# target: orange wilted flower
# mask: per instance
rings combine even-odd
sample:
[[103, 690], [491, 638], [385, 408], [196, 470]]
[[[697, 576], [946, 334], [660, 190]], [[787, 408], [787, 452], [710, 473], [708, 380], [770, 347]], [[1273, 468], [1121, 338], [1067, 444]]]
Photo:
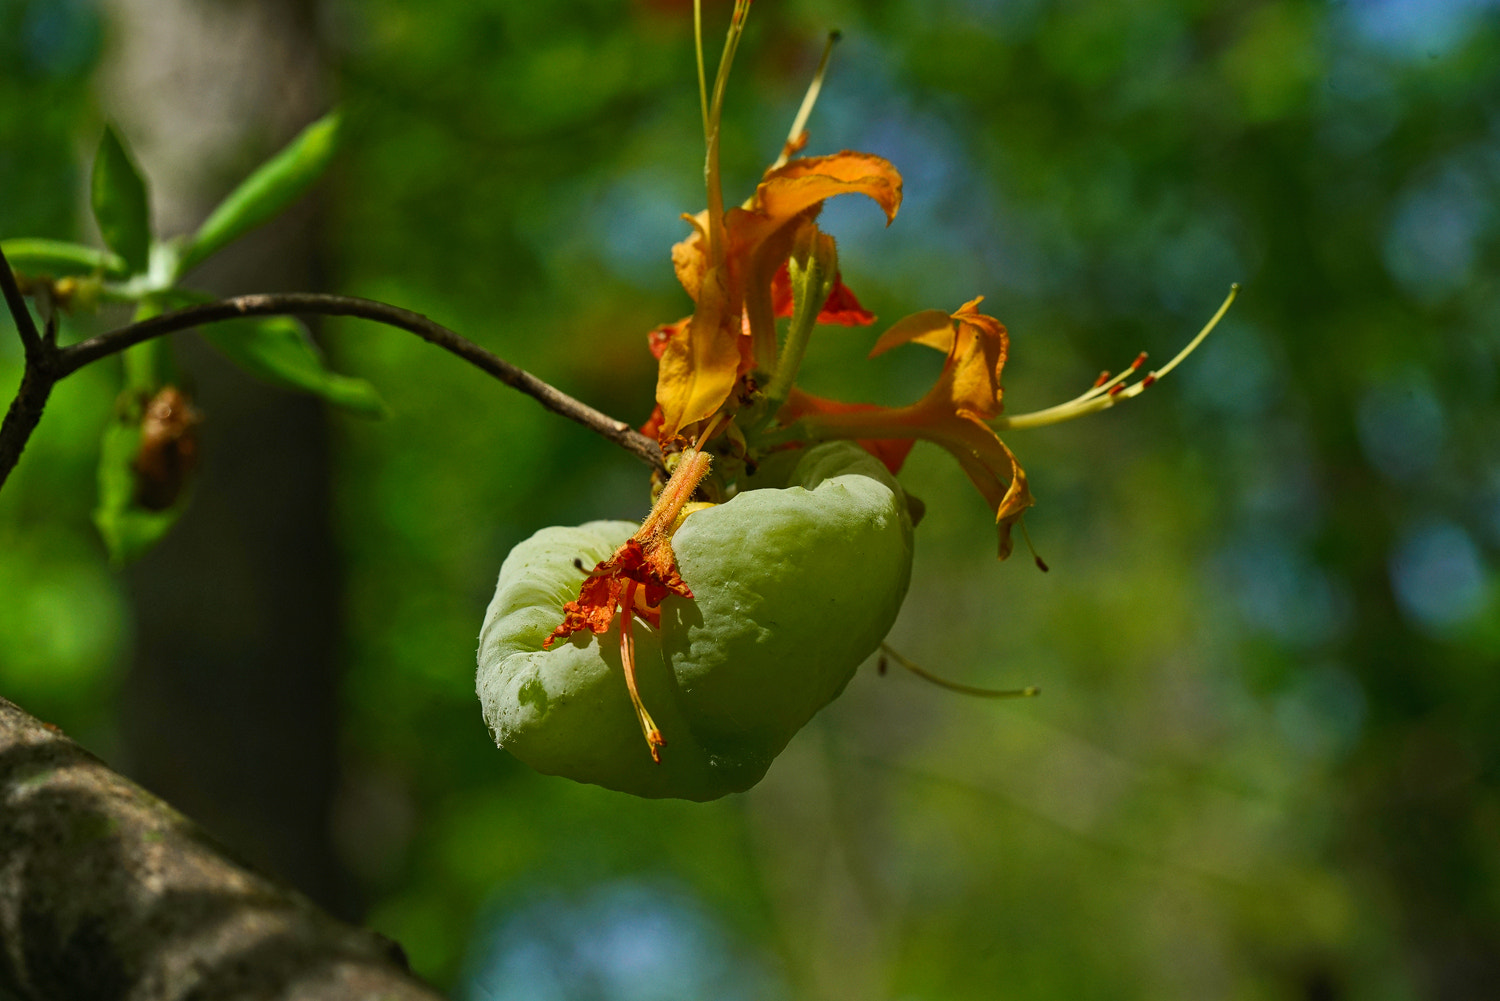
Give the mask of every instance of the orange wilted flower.
[[833, 36], [781, 153], [743, 204], [725, 208], [719, 177], [720, 119], [727, 79], [751, 2], [737, 0], [712, 91], [707, 87], [698, 32], [698, 67], [706, 148], [707, 210], [685, 216], [693, 231], [671, 251], [677, 277], [695, 305], [691, 316], [652, 330], [647, 343], [659, 361], [655, 411], [645, 427], [672, 454], [690, 437], [696, 442], [675, 456], [676, 469], [638, 533], [592, 570], [547, 643], [585, 629], [601, 635], [621, 616], [621, 648], [628, 689], [654, 759], [664, 741], [636, 694], [630, 625], [636, 616], [656, 626], [661, 602], [670, 594], [693, 597], [677, 572], [670, 542], [685, 507], [710, 475], [711, 455], [732, 459], [717, 475], [716, 500], [734, 494], [737, 469], [752, 471], [758, 458], [778, 449], [834, 439], [853, 439], [897, 473], [915, 440], [931, 441], [952, 453], [995, 514], [1001, 559], [1012, 552], [1011, 530], [1033, 502], [1025, 474], [997, 431], [1053, 423], [1107, 408], [1144, 390], [1196, 347], [1226, 312], [1234, 292], [1192, 342], [1166, 366], [1132, 383], [1146, 356], [1112, 379], [1107, 373], [1073, 401], [1033, 413], [1003, 417], [1001, 380], [1009, 349], [1007, 330], [997, 319], [978, 311], [979, 297], [953, 311], [927, 310], [902, 319], [884, 331], [868, 354], [872, 357], [909, 343], [941, 351], [947, 360], [931, 390], [911, 406], [889, 407], [824, 399], [803, 392], [794, 384], [811, 332], [817, 324], [868, 325], [876, 320], [841, 281], [835, 243], [815, 222], [825, 200], [843, 194], [867, 195], [893, 222], [902, 198], [902, 178], [892, 163], [872, 154], [848, 151], [826, 156], [797, 157], [808, 141], [805, 126], [828, 62]]
[[[795, 160], [767, 171], [750, 200], [715, 219], [708, 211], [688, 218], [696, 231], [672, 250], [679, 280], [697, 305], [693, 316], [666, 344], [661, 356], [656, 399], [663, 412], [662, 434], [670, 436], [718, 411], [730, 397], [739, 379], [756, 368], [773, 371], [777, 360], [776, 315], [789, 315], [791, 294], [787, 278], [779, 282], [798, 232], [812, 223], [827, 198], [858, 192], [873, 199], [893, 221], [901, 200], [901, 177], [889, 162], [874, 155], [844, 151], [835, 155]], [[826, 322], [870, 322], [874, 320], [839, 281], [837, 300], [819, 316]]]
[[886, 330], [868, 354], [872, 358], [906, 343], [921, 344], [944, 353], [948, 358], [934, 386], [920, 401], [902, 408], [865, 407], [856, 409], [796, 392], [781, 415], [809, 439], [861, 438], [878, 457], [905, 454], [897, 448], [919, 438], [937, 443], [952, 453], [995, 512], [1000, 535], [999, 552], [1002, 559], [1011, 552], [1010, 528], [1033, 502], [1018, 461], [987, 422], [999, 414], [1002, 399], [1001, 376], [1009, 345], [1006, 329], [996, 320], [974, 309], [982, 299], [976, 298], [951, 315], [934, 309], [907, 317]]

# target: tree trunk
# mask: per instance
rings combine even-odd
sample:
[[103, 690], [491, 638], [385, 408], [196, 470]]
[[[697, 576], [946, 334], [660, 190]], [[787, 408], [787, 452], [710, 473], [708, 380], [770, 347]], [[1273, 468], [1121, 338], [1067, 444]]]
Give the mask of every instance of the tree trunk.
[[52, 727], [0, 697], [0, 997], [34, 1001], [284, 999], [312, 1001], [437, 1001], [437, 996], [408, 973], [399, 947], [380, 936], [339, 924], [300, 895], [234, 863], [204, 833], [169, 806], [117, 774]]
[[[330, 524], [329, 442], [325, 408], [319, 401], [258, 385], [191, 336], [176, 339], [187, 387], [207, 417], [200, 436], [203, 459], [190, 509], [160, 545], [129, 571], [137, 648], [122, 694], [123, 770], [207, 826], [250, 862], [290, 882], [341, 917], [358, 917], [358, 898], [331, 845], [329, 814], [339, 781], [337, 713], [341, 583]], [[100, 77], [106, 103], [125, 127], [150, 180], [159, 233], [170, 234], [194, 227], [230, 186], [326, 107], [311, 0], [110, 0], [115, 46]], [[319, 288], [316, 206], [305, 202], [214, 258], [188, 284], [220, 293]]]

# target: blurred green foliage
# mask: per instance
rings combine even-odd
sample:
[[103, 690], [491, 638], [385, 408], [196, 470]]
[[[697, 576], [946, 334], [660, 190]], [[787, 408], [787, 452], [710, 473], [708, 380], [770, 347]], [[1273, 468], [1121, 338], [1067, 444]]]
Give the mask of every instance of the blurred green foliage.
[[[473, 693], [473, 639], [503, 554], [539, 527], [645, 513], [647, 478], [629, 458], [414, 338], [348, 323], [328, 336], [341, 365], [377, 385], [394, 416], [378, 424], [337, 417], [336, 506], [347, 584], [343, 744], [350, 791], [334, 812], [346, 863], [367, 888], [370, 924], [404, 942], [417, 969], [466, 998], [802, 997], [866, 999], [1483, 997], [1500, 975], [1500, 619], [1494, 566], [1500, 553], [1500, 284], [1500, 16], [1487, 0], [1233, 1], [761, 0], [730, 89], [724, 147], [730, 199], [742, 198], [776, 152], [830, 26], [846, 35], [812, 126], [812, 153], [854, 148], [888, 156], [906, 176], [906, 203], [889, 231], [870, 205], [830, 203], [845, 280], [885, 320], [981, 295], [1012, 332], [1007, 406], [1024, 411], [1067, 398], [1143, 349], [1168, 358], [1238, 279], [1246, 292], [1207, 347], [1142, 399], [1083, 423], [1009, 436], [1039, 499], [1027, 525], [1053, 572], [994, 562], [986, 509], [945, 454], [919, 445], [901, 478], [926, 504], [913, 587], [891, 642], [925, 666], [976, 685], [1041, 684], [1042, 699], [995, 706], [868, 670], [804, 732], [752, 793], [706, 805], [646, 802], [533, 774], [490, 745]], [[321, 40], [347, 112], [325, 239], [337, 289], [421, 310], [611, 414], [643, 421], [655, 381], [644, 332], [687, 311], [667, 256], [703, 195], [689, 7], [678, 2], [324, 2]], [[122, 591], [89, 527], [95, 449], [115, 389], [103, 365], [61, 385], [0, 506], [0, 692], [110, 751], [110, 692], [131, 643]], [[88, 83], [102, 35], [98, 13], [81, 0], [0, 5], [0, 235], [80, 239], [86, 150], [99, 132]], [[804, 371], [813, 392], [893, 403], [917, 398], [937, 367], [905, 352], [862, 362], [873, 333], [830, 329], [815, 336]], [[19, 378], [19, 344], [0, 336], [0, 384]]]

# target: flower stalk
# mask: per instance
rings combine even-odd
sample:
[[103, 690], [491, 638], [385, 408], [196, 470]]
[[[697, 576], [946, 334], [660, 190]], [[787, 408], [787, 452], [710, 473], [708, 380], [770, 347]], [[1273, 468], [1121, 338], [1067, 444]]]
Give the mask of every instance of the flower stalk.
[[773, 377], [765, 391], [765, 411], [767, 415], [776, 415], [786, 402], [806, 354], [809, 341], [819, 315], [831, 292], [838, 274], [836, 248], [833, 239], [810, 224], [799, 231], [787, 268], [793, 293], [793, 313]]

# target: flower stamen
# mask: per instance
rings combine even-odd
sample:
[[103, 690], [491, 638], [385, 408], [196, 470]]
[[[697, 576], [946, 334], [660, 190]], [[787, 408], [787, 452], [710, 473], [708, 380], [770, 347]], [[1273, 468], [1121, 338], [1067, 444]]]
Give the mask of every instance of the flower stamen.
[[1105, 372], [1088, 391], [1068, 402], [1025, 414], [997, 417], [988, 423], [996, 430], [1033, 428], [1059, 423], [1110, 408], [1118, 402], [1135, 397], [1165, 376], [1197, 348], [1216, 327], [1236, 297], [1240, 286], [1236, 283], [1214, 315], [1188, 344], [1162, 368], [1147, 373], [1139, 382], [1128, 382], [1147, 358], [1144, 352], [1126, 369], [1111, 379]]
[[1038, 696], [1041, 690], [1038, 686], [1028, 686], [1018, 689], [1001, 690], [968, 685], [947, 680], [920, 667], [892, 648], [889, 644], [881, 642], [882, 655], [877, 666], [879, 672], [884, 675], [887, 657], [918, 677], [940, 687], [963, 694], [977, 697], [1002, 699], [1009, 698], [1026, 698]]
[[1017, 520], [1019, 525], [1023, 539], [1034, 560], [1036, 567], [1044, 573], [1050, 572], [1050, 567], [1036, 550], [1023, 517]]

